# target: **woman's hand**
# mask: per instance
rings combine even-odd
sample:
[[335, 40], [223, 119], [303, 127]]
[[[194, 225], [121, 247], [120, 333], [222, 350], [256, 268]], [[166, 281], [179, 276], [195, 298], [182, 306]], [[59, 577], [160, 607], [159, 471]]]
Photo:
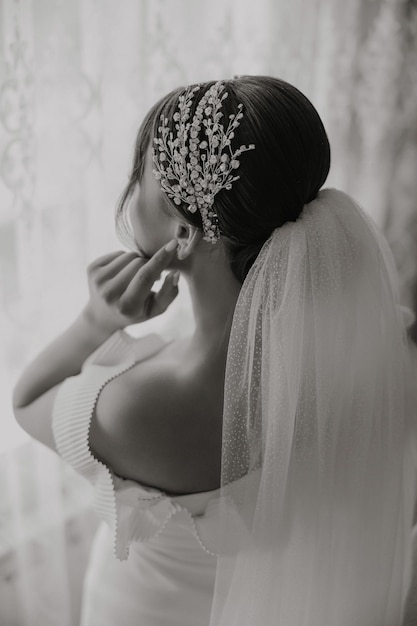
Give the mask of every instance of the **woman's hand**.
[[95, 324], [99, 326], [106, 334], [111, 333], [128, 325], [145, 321], [164, 312], [178, 294], [177, 286], [179, 275], [177, 271], [170, 272], [166, 277], [159, 291], [152, 291], [152, 287], [155, 281], [159, 279], [161, 273], [169, 264], [174, 256], [177, 245], [176, 240], [171, 240], [148, 260], [140, 257], [134, 252], [117, 251], [100, 257], [91, 263], [87, 269], [90, 297], [84, 311], [85, 315]]
[[[175, 298], [178, 292], [177, 284], [178, 276], [177, 272], [169, 273], [158, 293], [151, 291], [152, 286], [163, 270], [167, 268], [173, 257], [177, 242], [173, 240], [148, 260], [140, 258], [134, 253], [116, 252], [101, 257], [89, 265], [88, 270], [90, 297], [86, 306], [70, 327], [49, 344], [23, 371], [13, 390], [13, 406], [16, 414], [29, 422], [33, 413], [31, 409], [25, 410], [36, 400], [67, 378], [79, 374], [85, 359], [117, 330], [134, 323], [148, 319], [163, 312]], [[34, 431], [27, 430], [35, 436]]]

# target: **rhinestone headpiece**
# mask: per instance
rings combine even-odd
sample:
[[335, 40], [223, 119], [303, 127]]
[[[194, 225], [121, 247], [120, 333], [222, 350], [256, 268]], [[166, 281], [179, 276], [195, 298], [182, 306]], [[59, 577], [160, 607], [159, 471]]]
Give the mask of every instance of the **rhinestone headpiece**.
[[238, 113], [229, 115], [227, 129], [222, 122], [223, 113], [221, 111], [223, 101], [228, 95], [221, 80], [212, 85], [201, 98], [190, 120], [190, 111], [195, 93], [200, 89], [200, 85], [188, 89], [179, 98], [177, 109], [174, 114], [175, 133], [168, 128], [168, 119], [162, 113], [152, 153], [155, 166], [153, 172], [162, 189], [176, 205], [186, 204], [189, 211], [193, 213], [199, 210], [201, 215], [205, 240], [214, 243], [219, 239], [220, 234], [217, 215], [213, 207], [215, 195], [222, 189], [231, 189], [232, 183], [241, 177], [235, 173], [240, 164], [238, 157], [244, 152], [255, 148], [254, 144], [242, 145], [236, 150], [232, 151], [231, 142], [243, 116], [242, 109], [244, 105], [238, 104]]

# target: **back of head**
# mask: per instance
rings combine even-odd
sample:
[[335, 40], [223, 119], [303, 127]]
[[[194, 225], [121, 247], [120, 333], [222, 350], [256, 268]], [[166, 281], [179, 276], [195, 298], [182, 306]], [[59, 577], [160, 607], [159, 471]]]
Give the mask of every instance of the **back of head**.
[[[233, 136], [232, 145], [238, 147], [243, 144], [255, 144], [255, 149], [242, 154], [237, 172], [240, 178], [230, 189], [223, 189], [215, 196], [214, 209], [217, 215], [221, 237], [229, 254], [231, 268], [238, 280], [242, 282], [265, 241], [274, 229], [298, 218], [305, 204], [313, 200], [326, 180], [330, 165], [330, 147], [323, 124], [314, 106], [298, 89], [283, 80], [266, 76], [240, 76], [239, 78], [222, 82], [229, 97], [222, 101], [222, 123], [226, 125], [229, 117], [237, 112], [239, 103], [243, 105], [243, 116]], [[129, 183], [119, 206], [120, 215], [133, 185], [140, 180], [146, 149], [157, 135], [161, 114], [166, 120], [167, 127], [175, 133], [175, 115], [179, 97], [184, 93], [185, 88], [178, 88], [162, 98], [148, 113], [138, 133], [132, 171]], [[200, 212], [190, 213], [185, 205], [178, 205], [167, 198], [168, 207], [196, 226], [202, 228]], [[192, 117], [201, 99], [214, 82], [201, 83], [195, 95], [190, 113]]]

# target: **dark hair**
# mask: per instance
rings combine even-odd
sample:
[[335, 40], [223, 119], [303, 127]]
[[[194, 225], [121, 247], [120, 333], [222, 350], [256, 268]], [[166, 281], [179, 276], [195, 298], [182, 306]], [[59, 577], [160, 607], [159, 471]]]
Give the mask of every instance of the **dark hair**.
[[[242, 282], [264, 243], [275, 228], [298, 218], [305, 204], [313, 200], [326, 180], [330, 165], [330, 145], [322, 122], [312, 103], [296, 88], [283, 80], [266, 76], [241, 76], [237, 79], [224, 82], [228, 97], [223, 101], [222, 110], [225, 120], [231, 113], [236, 113], [238, 104], [243, 103], [243, 117], [235, 134], [234, 145], [255, 144], [255, 149], [241, 155], [238, 173], [240, 179], [234, 183], [231, 190], [222, 189], [216, 196], [214, 207], [218, 217], [220, 232], [228, 252], [232, 271], [238, 280]], [[150, 142], [155, 136], [161, 113], [168, 119], [168, 126], [174, 128], [173, 117], [177, 107], [178, 98], [186, 89], [182, 87], [169, 93], [153, 106], [146, 116], [137, 134], [132, 169], [128, 184], [121, 197], [116, 214], [116, 225], [120, 235], [128, 228], [124, 209], [127, 201], [136, 183], [140, 181], [143, 170], [144, 156]], [[190, 213], [185, 206], [177, 206], [167, 198], [170, 207], [187, 221], [202, 229], [200, 212]], [[200, 84], [200, 90], [195, 94], [191, 112], [192, 116], [200, 98], [215, 81]]]

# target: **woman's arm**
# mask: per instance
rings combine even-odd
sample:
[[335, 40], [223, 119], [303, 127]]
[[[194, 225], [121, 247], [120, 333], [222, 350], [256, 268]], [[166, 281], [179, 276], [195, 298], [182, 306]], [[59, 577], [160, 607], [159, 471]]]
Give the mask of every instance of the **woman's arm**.
[[13, 391], [13, 405], [16, 416], [19, 409], [25, 408], [68, 377], [78, 374], [85, 359], [110, 336], [117, 330], [131, 324], [141, 322], [165, 311], [178, 292], [175, 280], [175, 272], [169, 274], [159, 292], [155, 294], [150, 288], [172, 259], [177, 243], [174, 239], [171, 243], [162, 248], [150, 259], [143, 259], [134, 253], [116, 252], [103, 256], [91, 263], [87, 269], [90, 297], [87, 305], [70, 327], [43, 350], [24, 370]]
[[81, 367], [86, 358], [110, 336], [118, 328], [105, 327], [95, 323], [93, 317], [86, 306], [69, 328], [56, 338], [25, 368], [16, 385], [13, 392], [13, 409], [21, 408], [31, 403], [44, 393], [68, 377], [76, 375], [81, 371]]

